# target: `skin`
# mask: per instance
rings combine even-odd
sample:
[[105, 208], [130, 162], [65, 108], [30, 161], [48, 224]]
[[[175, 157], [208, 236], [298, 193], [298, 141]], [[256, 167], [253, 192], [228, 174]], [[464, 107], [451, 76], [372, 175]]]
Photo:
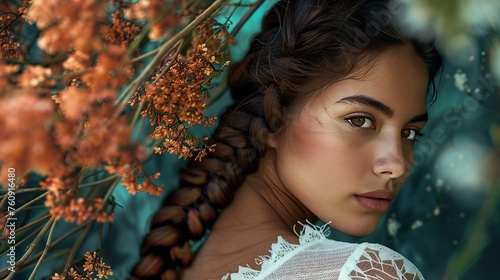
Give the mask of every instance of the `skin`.
[[292, 116], [282, 132], [269, 138], [267, 154], [260, 160], [257, 172], [247, 177], [230, 206], [221, 214], [206, 242], [198, 254], [192, 266], [184, 272], [183, 279], [220, 279], [225, 273], [236, 271], [238, 266], [247, 264], [257, 269], [254, 260], [258, 255], [266, 255], [278, 234], [290, 242], [298, 242], [292, 228], [299, 221], [320, 219], [325, 222], [331, 222], [330, 226], [346, 234], [360, 236], [372, 234], [377, 227], [383, 212], [366, 209], [357, 201], [356, 196], [381, 189], [395, 196], [402, 186], [412, 165], [411, 155], [414, 149], [414, 136], [425, 126], [426, 100], [428, 74], [424, 63], [410, 46], [403, 45], [391, 48], [381, 53], [373, 67], [360, 79], [346, 79], [333, 84], [311, 98]]

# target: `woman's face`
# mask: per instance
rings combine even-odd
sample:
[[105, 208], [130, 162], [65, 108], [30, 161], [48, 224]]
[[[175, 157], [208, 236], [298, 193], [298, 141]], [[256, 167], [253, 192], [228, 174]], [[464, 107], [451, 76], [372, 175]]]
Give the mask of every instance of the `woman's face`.
[[310, 100], [292, 117], [284, 131], [270, 143], [276, 150], [275, 164], [277, 176], [283, 186], [316, 216], [337, 230], [350, 235], [369, 235], [377, 228], [380, 218], [388, 209], [401, 187], [411, 169], [415, 138], [423, 128], [426, 120], [426, 97], [428, 81], [428, 73], [425, 65], [410, 46], [398, 46], [381, 53], [374, 65], [362, 79], [348, 79], [335, 83]]

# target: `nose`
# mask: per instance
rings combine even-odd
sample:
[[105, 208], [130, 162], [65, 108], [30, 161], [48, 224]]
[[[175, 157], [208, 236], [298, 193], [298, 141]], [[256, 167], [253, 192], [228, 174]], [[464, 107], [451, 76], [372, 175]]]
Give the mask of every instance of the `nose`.
[[394, 178], [399, 178], [405, 173], [406, 169], [406, 163], [404, 157], [404, 152], [402, 143], [402, 139], [400, 134], [394, 135], [395, 134], [384, 137], [380, 137], [376, 143], [375, 159], [373, 163], [373, 171], [376, 175], [385, 177]]

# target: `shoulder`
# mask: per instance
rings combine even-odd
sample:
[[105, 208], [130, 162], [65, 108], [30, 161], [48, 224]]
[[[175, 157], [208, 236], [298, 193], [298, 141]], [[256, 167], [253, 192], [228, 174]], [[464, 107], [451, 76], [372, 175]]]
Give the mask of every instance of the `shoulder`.
[[402, 279], [423, 280], [422, 276], [416, 267], [402, 255], [389, 248], [379, 244], [365, 243], [359, 244], [343, 242], [327, 239], [327, 232], [326, 227], [306, 226], [299, 236], [299, 244], [290, 244], [280, 236], [277, 243], [272, 244], [269, 256], [260, 256], [258, 263], [262, 267], [259, 271], [246, 267], [240, 267], [238, 273], [227, 274], [224, 279], [238, 280], [243, 279], [363, 279]]

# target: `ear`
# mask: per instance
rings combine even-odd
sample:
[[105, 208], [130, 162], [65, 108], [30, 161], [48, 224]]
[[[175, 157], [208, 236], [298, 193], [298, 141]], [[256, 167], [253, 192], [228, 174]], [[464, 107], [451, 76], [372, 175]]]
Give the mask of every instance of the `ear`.
[[276, 149], [278, 147], [280, 140], [279, 133], [269, 133], [267, 139], [266, 143], [268, 147], [270, 147]]

